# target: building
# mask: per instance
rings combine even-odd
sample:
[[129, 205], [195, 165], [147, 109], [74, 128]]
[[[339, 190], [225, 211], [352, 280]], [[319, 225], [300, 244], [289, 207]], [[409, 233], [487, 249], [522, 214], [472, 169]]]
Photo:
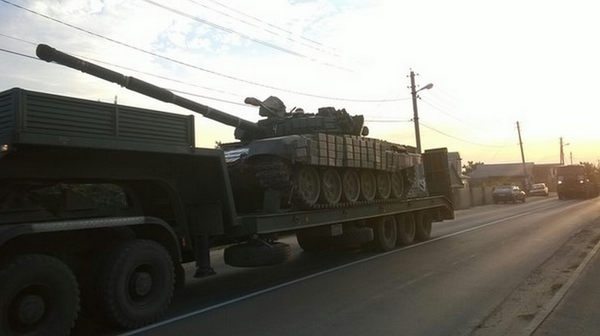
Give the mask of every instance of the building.
[[529, 190], [531, 185], [536, 181], [534, 174], [534, 163], [530, 162], [526, 163], [486, 164], [477, 165], [476, 169], [469, 174], [471, 187], [491, 187], [499, 185], [515, 185], [519, 186], [524, 190]]

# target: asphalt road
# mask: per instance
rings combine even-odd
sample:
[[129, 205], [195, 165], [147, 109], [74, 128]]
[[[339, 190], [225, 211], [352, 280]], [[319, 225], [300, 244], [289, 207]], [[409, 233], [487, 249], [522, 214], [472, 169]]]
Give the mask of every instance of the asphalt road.
[[[169, 313], [161, 323], [124, 334], [129, 335], [436, 335], [469, 335], [481, 329], [485, 322], [515, 291], [568, 242], [598, 217], [597, 207], [600, 199], [560, 201], [552, 197], [530, 197], [525, 204], [498, 204], [457, 211], [455, 220], [434, 224], [432, 240], [386, 253], [378, 253], [362, 250], [344, 250], [314, 255], [302, 252], [291, 237], [285, 241], [294, 244], [294, 259], [282, 265], [251, 269], [237, 269], [224, 265], [218, 252], [212, 257], [218, 275], [202, 280], [190, 279], [187, 286], [179, 292]], [[119, 333], [92, 326], [78, 328], [76, 334], [114, 335]], [[493, 334], [492, 326], [486, 326], [486, 333]]]

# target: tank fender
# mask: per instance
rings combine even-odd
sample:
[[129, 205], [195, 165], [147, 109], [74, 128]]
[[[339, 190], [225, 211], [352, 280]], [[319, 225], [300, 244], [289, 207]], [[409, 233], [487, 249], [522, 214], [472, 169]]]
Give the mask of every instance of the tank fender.
[[[20, 236], [33, 234], [80, 230], [91, 229], [129, 227], [143, 225], [157, 225], [168, 232], [172, 241], [178, 244], [178, 238], [170, 225], [158, 218], [146, 216], [137, 216], [133, 217], [101, 218], [44, 222], [28, 223], [9, 225], [4, 225], [0, 227], [0, 246], [2, 246], [11, 240]], [[179, 248], [176, 249], [169, 249], [173, 255], [177, 260], [181, 260], [181, 252]]]
[[248, 147], [247, 159], [254, 156], [265, 155], [275, 155], [294, 162], [299, 161], [306, 157], [306, 153], [297, 153], [297, 149], [304, 147], [306, 147], [307, 138], [300, 135], [290, 135], [286, 136], [262, 139], [251, 142]]

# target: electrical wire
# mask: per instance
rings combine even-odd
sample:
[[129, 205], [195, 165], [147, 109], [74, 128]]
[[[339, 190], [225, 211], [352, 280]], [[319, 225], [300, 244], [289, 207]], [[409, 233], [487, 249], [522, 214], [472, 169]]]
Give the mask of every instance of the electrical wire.
[[[264, 21], [260, 19], [246, 14], [233, 8], [227, 6], [219, 3], [215, 1], [210, 1], [238, 14], [251, 18], [266, 25], [270, 26], [291, 35], [286, 37], [272, 30], [267, 29], [256, 24], [240, 18], [236, 17], [225, 12], [217, 9], [212, 8], [206, 5], [194, 0], [187, 0], [190, 2], [214, 12], [224, 16], [243, 23], [250, 26], [264, 31], [270, 34], [287, 39], [289, 41], [293, 42], [320, 52], [326, 53], [337, 57], [341, 57], [339, 55], [329, 52], [328, 51], [313, 45], [299, 41], [293, 38], [294, 34], [290, 31], [284, 29]], [[301, 36], [301, 38], [305, 39], [315, 44], [322, 46], [322, 44], [305, 38]]]
[[439, 130], [429, 126], [421, 122], [419, 122], [420, 125], [426, 128], [445, 136], [456, 140], [474, 145], [482, 147], [497, 148], [504, 148], [509, 146], [489, 145], [483, 144], [470, 141], [454, 136]]
[[277, 87], [248, 80], [225, 74], [191, 64], [165, 56], [137, 47], [128, 44], [76, 26], [22, 6], [15, 4], [7, 0], [0, 0], [0, 1], [30, 13], [82, 32], [124, 47], [128, 48], [171, 62], [212, 74], [218, 76], [236, 81], [248, 84], [262, 87], [282, 92], [292, 93], [298, 95], [329, 100], [363, 103], [393, 102], [411, 99], [409, 97], [405, 98], [389, 99], [358, 99], [339, 97], [333, 97], [286, 89]]
[[282, 47], [253, 37], [248, 35], [226, 27], [217, 24], [190, 14], [156, 2], [151, 0], [140, 0], [145, 2], [171, 12], [176, 14], [187, 18], [210, 26], [215, 28], [226, 32], [235, 34], [245, 39], [282, 52], [287, 53], [294, 56], [323, 64], [330, 67], [336, 68], [347, 71], [352, 71], [349, 69], [343, 68], [338, 66], [334, 64], [324, 62], [320, 62], [314, 58], [308, 56], [292, 50], [287, 48]]

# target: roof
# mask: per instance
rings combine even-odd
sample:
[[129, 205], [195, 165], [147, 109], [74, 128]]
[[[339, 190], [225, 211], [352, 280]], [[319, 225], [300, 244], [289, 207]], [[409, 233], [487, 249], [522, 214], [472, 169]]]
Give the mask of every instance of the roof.
[[[476, 169], [469, 174], [468, 175], [473, 179], [481, 179], [497, 177], [520, 177], [524, 176], [523, 169], [523, 163], [507, 163], [505, 164], [483, 164], [477, 165]], [[527, 175], [531, 175], [535, 163], [525, 163], [525, 167]]]

